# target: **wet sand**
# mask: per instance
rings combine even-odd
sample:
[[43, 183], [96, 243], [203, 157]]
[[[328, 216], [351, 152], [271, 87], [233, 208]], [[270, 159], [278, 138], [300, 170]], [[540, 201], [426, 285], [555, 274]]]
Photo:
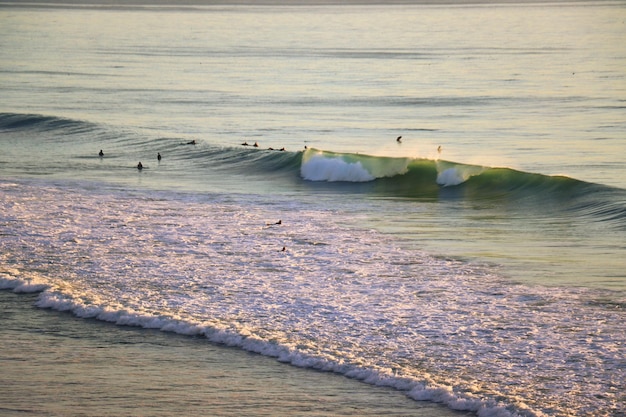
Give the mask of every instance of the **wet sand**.
[[471, 414], [454, 412], [436, 404], [411, 401], [400, 392], [371, 386], [339, 375], [303, 369], [280, 363], [273, 359], [231, 348], [214, 345], [205, 340], [138, 328], [116, 326], [109, 323], [76, 318], [70, 314], [35, 308], [36, 294], [17, 294], [0, 290], [0, 393], [0, 413], [4, 416], [130, 416], [212, 415], [217, 416], [418, 416], [439, 417], [466, 416]]

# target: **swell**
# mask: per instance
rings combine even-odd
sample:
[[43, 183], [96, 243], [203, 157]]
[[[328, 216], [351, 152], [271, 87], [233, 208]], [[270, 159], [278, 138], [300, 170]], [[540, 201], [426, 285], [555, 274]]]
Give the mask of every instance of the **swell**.
[[88, 122], [53, 116], [29, 114], [0, 113], [0, 130], [26, 131], [33, 130], [42, 132], [47, 131], [58, 131], [62, 130], [68, 133], [82, 133], [94, 130], [97, 126]]
[[[435, 159], [386, 157], [352, 153], [342, 153], [308, 148], [303, 152], [292, 152], [241, 146], [234, 147], [212, 145], [203, 140], [196, 141], [202, 146], [188, 147], [186, 138], [164, 137], [150, 137], [132, 132], [119, 132], [107, 127], [85, 121], [45, 115], [0, 113], [0, 131], [33, 133], [33, 142], [43, 138], [63, 142], [67, 135], [73, 136], [72, 143], [88, 143], [91, 149], [100, 145], [123, 149], [131, 153], [167, 151], [169, 157], [197, 166], [226, 171], [243, 172], [249, 175], [275, 173], [286, 175], [298, 174], [300, 178], [310, 183], [325, 183], [341, 185], [342, 190], [349, 189], [352, 183], [354, 190], [364, 190], [402, 197], [438, 197], [489, 198], [536, 195], [565, 198], [577, 196], [591, 192], [598, 196], [612, 190], [619, 194], [618, 190], [597, 184], [593, 184], [562, 176], [550, 176], [520, 171], [508, 168], [496, 168]], [[41, 132], [54, 133], [48, 136], [34, 135]], [[362, 183], [371, 183], [364, 187]]]
[[459, 200], [488, 202], [495, 205], [514, 206], [524, 209], [544, 210], [548, 208], [578, 216], [608, 223], [620, 228], [626, 228], [626, 190], [583, 181], [565, 176], [554, 176], [521, 171], [509, 168], [481, 166], [448, 161], [419, 158], [394, 158], [330, 152], [308, 148], [302, 156], [301, 173], [302, 179], [331, 186], [335, 183], [342, 192], [350, 190], [394, 197], [424, 200]]
[[[34, 150], [44, 142], [53, 146], [37, 161], [41, 162], [53, 152], [56, 160], [70, 156], [84, 161], [98, 156], [99, 149], [103, 148], [106, 160], [122, 160], [129, 159], [136, 164], [135, 158], [155, 157], [158, 151], [167, 155], [168, 160], [178, 161], [187, 172], [191, 168], [201, 169], [208, 168], [220, 171], [240, 171], [250, 175], [251, 168], [260, 174], [273, 172], [298, 171], [300, 164], [300, 152], [282, 152], [277, 150], [259, 149], [252, 147], [228, 147], [213, 145], [202, 139], [183, 137], [167, 137], [151, 136], [129, 129], [124, 129], [56, 116], [28, 114], [0, 113], [0, 132], [17, 135], [20, 146], [34, 145]], [[70, 150], [62, 146], [54, 147], [56, 145], [72, 145]], [[79, 169], [89, 169], [88, 166], [81, 165]], [[189, 146], [192, 139], [195, 146]]]
[[[0, 113], [0, 132], [20, 132], [20, 142], [31, 136], [35, 141], [45, 138], [47, 142], [69, 143], [73, 146], [74, 164], [66, 159], [66, 148], [52, 146], [45, 149], [46, 154], [37, 161], [37, 170], [45, 169], [41, 164], [53, 153], [60, 152], [49, 160], [60, 169], [88, 171], [103, 169], [95, 156], [101, 146], [108, 148], [104, 153], [122, 168], [131, 167], [147, 155], [156, 156], [157, 150], [167, 153], [168, 160], [177, 161], [181, 175], [196, 173], [200, 177], [209, 171], [227, 175], [235, 174], [267, 181], [281, 181], [282, 185], [297, 182], [311, 190], [346, 195], [367, 195], [433, 201], [449, 200], [476, 201], [520, 209], [544, 211], [548, 207], [556, 212], [591, 220], [604, 222], [620, 229], [626, 229], [626, 190], [582, 181], [564, 176], [553, 176], [521, 171], [509, 168], [481, 166], [437, 159], [388, 157], [310, 149], [294, 152], [256, 148], [249, 146], [217, 146], [200, 139], [197, 146], [187, 146], [187, 138], [163, 137], [150, 137], [131, 131], [121, 131], [84, 121], [44, 115]], [[13, 163], [7, 159], [3, 164], [8, 167]], [[168, 174], [177, 175], [175, 169]]]

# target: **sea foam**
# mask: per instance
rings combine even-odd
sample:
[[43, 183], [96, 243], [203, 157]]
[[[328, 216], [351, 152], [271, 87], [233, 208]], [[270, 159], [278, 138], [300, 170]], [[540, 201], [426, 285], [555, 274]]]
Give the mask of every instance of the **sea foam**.
[[[0, 240], [1, 287], [21, 291], [43, 291], [36, 305], [119, 324], [206, 337], [209, 341], [260, 353], [297, 366], [335, 372], [372, 384], [393, 387], [415, 399], [442, 402], [451, 407], [487, 416], [508, 415], [539, 416], [542, 409], [565, 410], [574, 400], [581, 413], [618, 400], [616, 381], [624, 381], [621, 311], [587, 303], [590, 290], [531, 287], [507, 284], [490, 267], [452, 259], [431, 256], [416, 249], [399, 248], [391, 236], [350, 226], [350, 218], [297, 205], [291, 200], [268, 206], [249, 199], [224, 201], [208, 196], [189, 199], [167, 193], [88, 189], [76, 190], [25, 184], [4, 191], [6, 198], [0, 199], [0, 220], [11, 223], [11, 233]], [[538, 388], [520, 395], [512, 381], [522, 380]], [[567, 394], [553, 395], [552, 382], [555, 378], [567, 384]], [[268, 225], [267, 219], [281, 217], [281, 225]]]

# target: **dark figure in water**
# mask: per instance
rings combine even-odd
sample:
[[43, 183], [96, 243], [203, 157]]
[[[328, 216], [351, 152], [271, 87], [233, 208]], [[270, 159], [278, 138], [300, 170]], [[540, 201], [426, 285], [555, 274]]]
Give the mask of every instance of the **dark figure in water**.
[[157, 160], [160, 161], [161, 161], [162, 158], [160, 153], [158, 153], [157, 156]]
[[188, 145], [196, 145], [196, 141], [194, 140], [187, 142]]
[[104, 156], [103, 150], [100, 150], [99, 152], [99, 156], [102, 157]]
[[143, 168], [143, 166], [141, 162], [139, 162], [137, 166], [138, 171], [139, 170], [142, 170]]
[[396, 140], [397, 140], [398, 143], [402, 143], [402, 136], [398, 136]]

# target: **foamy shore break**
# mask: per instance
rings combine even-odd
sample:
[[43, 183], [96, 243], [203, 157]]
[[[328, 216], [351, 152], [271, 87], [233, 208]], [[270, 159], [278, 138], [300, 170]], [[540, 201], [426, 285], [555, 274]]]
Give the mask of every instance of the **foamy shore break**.
[[59, 289], [39, 278], [29, 279], [17, 279], [11, 276], [18, 271], [0, 271], [0, 290], [10, 290], [18, 294], [27, 294], [40, 293], [35, 305], [40, 308], [63, 312], [68, 312], [79, 318], [86, 319], [93, 319], [118, 325], [157, 330], [180, 335], [206, 338], [209, 342], [258, 354], [275, 359], [279, 362], [302, 368], [337, 374], [376, 387], [394, 389], [413, 400], [442, 404], [455, 411], [469, 411], [481, 417], [503, 417], [534, 416], [538, 414], [522, 409], [522, 414], [510, 411], [507, 405], [491, 400], [486, 400], [472, 395], [455, 392], [451, 387], [441, 386], [432, 381], [417, 381], [410, 378], [398, 377], [383, 370], [370, 369], [303, 354], [286, 346], [265, 341], [253, 336], [237, 334], [228, 329], [220, 329], [204, 323], [192, 323], [162, 316], [158, 317], [127, 310], [116, 310], [108, 306], [99, 306], [87, 305], [69, 295], [61, 293]]
[[[12, 376], [0, 381], [3, 391], [3, 415], [82, 415], [285, 415], [316, 416], [323, 414], [373, 416], [394, 414], [403, 415], [427, 415], [431, 417], [451, 417], [460, 415], [440, 405], [424, 402], [416, 403], [399, 392], [371, 386], [333, 374], [314, 372], [278, 363], [272, 359], [206, 343], [202, 340], [136, 328], [122, 327], [75, 318], [69, 314], [32, 307], [38, 295], [0, 290], [0, 303], [3, 307], [3, 326], [0, 330], [0, 341], [3, 347], [3, 357], [12, 359], [3, 363], [3, 376]], [[28, 401], [24, 397], [24, 391], [29, 391]]]

